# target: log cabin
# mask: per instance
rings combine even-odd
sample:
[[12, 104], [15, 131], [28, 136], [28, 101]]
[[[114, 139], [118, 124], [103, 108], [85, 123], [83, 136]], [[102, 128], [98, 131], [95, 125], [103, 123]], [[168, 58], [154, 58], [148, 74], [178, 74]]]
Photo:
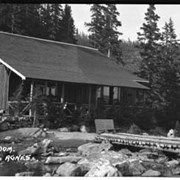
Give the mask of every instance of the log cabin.
[[65, 104], [63, 103], [82, 106], [83, 105], [89, 108], [93, 107], [97, 108], [102, 102], [106, 106], [118, 105], [124, 102], [133, 105], [144, 101], [144, 94], [149, 88], [142, 83], [148, 83], [147, 80], [140, 78], [124, 69], [118, 65], [111, 59], [102, 54], [96, 49], [88, 47], [49, 40], [48, 40], [9, 33], [4, 32], [0, 32], [0, 109], [6, 110], [8, 113], [13, 112], [13, 104], [17, 104], [17, 96], [24, 105], [21, 109], [21, 114], [25, 114], [31, 116], [35, 115], [32, 109], [31, 103], [35, 97], [45, 96], [50, 97], [52, 102], [56, 103]]

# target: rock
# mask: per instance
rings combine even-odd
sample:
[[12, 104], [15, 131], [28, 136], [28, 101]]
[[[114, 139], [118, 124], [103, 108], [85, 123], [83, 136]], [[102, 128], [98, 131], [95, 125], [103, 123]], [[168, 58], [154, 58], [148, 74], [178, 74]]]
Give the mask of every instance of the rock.
[[89, 143], [82, 145], [78, 147], [78, 152], [83, 155], [86, 155], [87, 156], [91, 154], [98, 153], [105, 150], [105, 151], [109, 150], [112, 146], [109, 142], [104, 142], [104, 140], [101, 144], [97, 143]]
[[81, 175], [84, 176], [87, 172], [88, 174], [88, 170], [89, 172], [93, 164], [91, 163], [85, 163], [83, 164], [79, 164], [79, 166], [81, 170]]
[[147, 161], [142, 161], [142, 165], [147, 169], [157, 170], [160, 171], [164, 170], [167, 166], [164, 164], [160, 164], [155, 162]]
[[172, 170], [165, 166], [162, 170], [161, 168], [161, 171], [159, 171], [161, 174], [161, 176], [166, 177], [172, 177], [173, 175], [173, 174]]
[[154, 151], [145, 151], [140, 153], [143, 155], [148, 157], [146, 158], [153, 159], [157, 159], [158, 157], [158, 152]]
[[115, 166], [122, 175], [123, 176], [129, 176], [133, 174], [129, 171], [129, 163], [127, 161], [123, 161], [125, 162], [122, 162], [118, 164]]
[[26, 149], [19, 152], [19, 155], [36, 155], [40, 149], [41, 148], [36, 142], [33, 146], [26, 148]]
[[75, 163], [82, 159], [82, 157], [74, 156], [70, 156], [60, 157], [56, 157], [50, 156], [46, 159], [45, 164], [61, 164], [67, 162], [72, 162], [70, 163], [75, 162]]
[[54, 153], [54, 156], [60, 157], [70, 155], [66, 152], [61, 152], [57, 153]]
[[144, 173], [146, 170], [143, 166], [139, 161], [140, 160], [136, 161], [135, 159], [135, 161], [130, 163], [129, 166], [129, 170], [133, 176], [138, 176]]
[[82, 125], [80, 128], [80, 132], [85, 133], [87, 133], [87, 129], [85, 125]]
[[84, 176], [87, 177], [107, 177], [105, 176], [110, 177], [114, 177], [121, 176], [123, 175], [119, 172], [118, 172], [117, 168], [113, 167], [108, 160], [104, 159], [99, 159], [91, 168], [89, 172]]
[[174, 136], [175, 138], [175, 131], [172, 129], [170, 129], [167, 135], [167, 137], [173, 138]]
[[15, 176], [33, 176], [34, 174], [34, 172], [19, 172], [21, 173], [16, 173]]
[[161, 173], [160, 172], [155, 170], [150, 169], [148, 170], [144, 173], [141, 175], [144, 177], [157, 177], [161, 176]]
[[15, 139], [11, 136], [6, 136], [2, 141], [5, 143], [12, 143]]
[[51, 174], [49, 173], [47, 173], [42, 176], [46, 177], [51, 177]]
[[121, 149], [119, 152], [124, 154], [128, 156], [132, 156], [133, 153], [128, 149]]
[[119, 152], [111, 151], [103, 151], [102, 153], [101, 151], [102, 158], [109, 160], [112, 165], [115, 166], [120, 163], [121, 163], [126, 160], [129, 159], [127, 158], [129, 157], [124, 154]]
[[53, 140], [45, 139], [39, 143], [35, 143], [33, 146], [29, 147], [24, 150], [20, 151], [19, 154], [24, 155], [33, 155], [42, 154], [46, 154], [47, 150], [47, 149], [49, 145], [52, 141]]
[[23, 164], [29, 168], [33, 168], [38, 167], [39, 163], [39, 161], [38, 160], [34, 160], [30, 159], [32, 160], [25, 162], [25, 164]]
[[80, 169], [79, 165], [68, 162], [65, 163], [58, 167], [57, 172], [56, 170], [56, 174], [58, 174], [60, 176], [80, 176], [81, 174], [81, 167]]
[[175, 175], [180, 175], [180, 167], [177, 167], [172, 169], [172, 174]]
[[1, 131], [5, 131], [9, 129], [9, 125], [10, 126], [8, 122], [4, 121], [0, 122], [0, 129]]
[[171, 161], [166, 162], [166, 165], [171, 168], [175, 168], [179, 165], [179, 161], [175, 160], [171, 160]]
[[154, 161], [160, 164], [162, 164], [168, 161], [168, 158], [165, 156], [161, 157], [159, 157]]
[[41, 151], [40, 153], [45, 154], [47, 151], [48, 146], [49, 146], [52, 141], [53, 140], [47, 139], [43, 139], [45, 140], [41, 141], [40, 145]]

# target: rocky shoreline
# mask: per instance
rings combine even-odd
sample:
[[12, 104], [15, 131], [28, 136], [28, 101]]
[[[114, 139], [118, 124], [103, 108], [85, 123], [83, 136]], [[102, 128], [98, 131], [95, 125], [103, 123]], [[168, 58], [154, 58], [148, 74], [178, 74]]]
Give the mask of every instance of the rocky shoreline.
[[[26, 169], [32, 171], [24, 171], [13, 174], [16, 176], [36, 176], [31, 167], [35, 167], [40, 164], [43, 170], [41, 176], [74, 176], [97, 177], [111, 177], [126, 176], [159, 177], [176, 177], [180, 176], [180, 157], [177, 155], [167, 155], [161, 151], [150, 149], [140, 149], [133, 151], [126, 147], [119, 146], [115, 148], [113, 145], [108, 142], [103, 141], [102, 143], [96, 142], [91, 142], [81, 145], [73, 152], [71, 150], [65, 149], [63, 151], [57, 147], [55, 143], [50, 139], [43, 138], [38, 142], [18, 152], [14, 152], [9, 153], [1, 152], [0, 154], [6, 154], [6, 156], [1, 156], [1, 164], [5, 164], [7, 160], [7, 154], [15, 157], [17, 161], [17, 157], [21, 156], [26, 157], [27, 155], [30, 159], [18, 159], [20, 161], [17, 163], [22, 163], [28, 168]], [[4, 143], [19, 143], [21, 139], [4, 138]]]

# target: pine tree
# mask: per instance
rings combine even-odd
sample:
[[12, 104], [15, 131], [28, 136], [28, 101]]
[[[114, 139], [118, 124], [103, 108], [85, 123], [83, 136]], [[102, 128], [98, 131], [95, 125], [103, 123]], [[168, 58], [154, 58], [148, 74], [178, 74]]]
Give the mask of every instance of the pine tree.
[[171, 118], [171, 122], [175, 121], [180, 118], [180, 116], [178, 112], [180, 107], [180, 79], [179, 74], [180, 60], [179, 55], [180, 55], [178, 43], [176, 37], [174, 26], [172, 19], [170, 18], [168, 23], [166, 22], [164, 27], [163, 28], [162, 37], [161, 58], [162, 63], [161, 67], [161, 82], [158, 83], [161, 85], [161, 93], [164, 97], [166, 101], [166, 110], [168, 113], [168, 117]]
[[80, 45], [92, 47], [92, 46], [89, 39], [88, 35], [84, 34], [86, 33], [80, 32], [79, 32], [77, 28], [76, 33], [77, 44]]
[[143, 25], [140, 29], [142, 30], [142, 33], [138, 32], [138, 39], [140, 43], [139, 48], [140, 46], [141, 51], [141, 55], [143, 59], [142, 62], [140, 69], [140, 76], [147, 79], [151, 82], [152, 84], [154, 71], [156, 71], [158, 61], [157, 56], [159, 52], [159, 43], [161, 36], [159, 29], [157, 26], [157, 23], [160, 17], [155, 13], [156, 8], [155, 7], [154, 5], [149, 5], [149, 9], [148, 7], [146, 14], [145, 12], [145, 17], [146, 23], [143, 23]]
[[98, 4], [94, 4], [91, 8], [92, 15], [91, 16], [91, 22], [85, 25], [89, 27], [88, 31], [91, 32], [90, 38], [94, 47], [109, 57], [115, 58], [117, 62], [122, 62], [121, 55], [122, 57], [121, 46], [121, 42], [119, 39], [119, 35], [123, 34], [121, 33], [116, 29], [121, 26], [121, 22], [116, 18], [119, 16], [119, 12], [117, 10], [116, 6], [113, 4], [102, 5]]
[[19, 24], [20, 18], [19, 20], [20, 16], [20, 9], [19, 5], [15, 4], [1, 4], [0, 7], [0, 30], [2, 31], [14, 33], [21, 33], [21, 29]]
[[160, 56], [160, 52], [161, 44], [160, 46], [161, 35], [160, 31], [157, 25], [157, 23], [160, 17], [155, 13], [156, 9], [154, 5], [149, 5], [149, 6], [146, 13], [145, 14], [145, 22], [140, 29], [142, 31], [137, 33], [138, 35], [140, 54], [142, 59], [138, 75], [143, 78], [147, 79], [149, 82], [149, 88], [150, 88], [147, 94], [146, 95], [146, 99], [145, 108], [149, 110], [148, 111], [152, 113], [151, 120], [152, 120], [152, 124], [155, 124], [159, 122], [156, 118], [155, 114], [163, 109], [166, 104], [164, 97], [161, 92], [161, 86], [159, 82], [163, 79], [161, 77], [162, 65], [161, 67], [162, 62]]
[[61, 30], [62, 13], [62, 10], [63, 12], [61, 4], [52, 4], [50, 9], [51, 23], [51, 34], [50, 32], [51, 36], [50, 34], [51, 38], [50, 36], [51, 39], [59, 41], [60, 39], [59, 35]]
[[42, 32], [42, 37], [46, 39], [51, 39], [51, 32], [52, 24], [51, 17], [50, 8], [50, 4], [43, 4], [42, 6], [41, 4], [40, 11], [40, 16], [42, 27], [41, 34]]
[[35, 37], [42, 37], [41, 32], [42, 26], [39, 12], [40, 8], [40, 5], [38, 4], [19, 4], [20, 12], [19, 11], [20, 17], [20, 22], [19, 22], [21, 30], [22, 30], [21, 34], [22, 34]]
[[66, 4], [63, 12], [61, 24], [61, 41], [75, 44], [77, 43], [77, 40], [75, 36], [75, 28], [74, 21], [71, 14], [71, 8], [70, 6]]

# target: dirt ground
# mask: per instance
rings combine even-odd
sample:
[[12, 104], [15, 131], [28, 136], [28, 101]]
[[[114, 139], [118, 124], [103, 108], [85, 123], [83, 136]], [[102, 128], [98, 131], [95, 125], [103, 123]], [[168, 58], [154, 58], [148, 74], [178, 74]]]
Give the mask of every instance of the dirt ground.
[[[73, 132], [60, 132], [57, 130], [49, 130], [47, 131], [47, 135], [46, 137], [42, 137], [40, 136], [36, 138], [31, 138], [34, 133], [39, 129], [37, 128], [21, 128], [19, 129], [6, 131], [0, 132], [0, 140], [6, 138], [4, 137], [10, 136], [14, 138], [18, 138], [22, 139], [22, 142], [20, 143], [16, 143], [12, 145], [13, 149], [17, 150], [18, 151], [26, 148], [34, 144], [35, 143], [40, 141], [45, 138], [50, 139], [52, 140], [55, 145], [65, 148], [78, 147], [78, 146], [88, 142], [91, 141], [93, 141], [97, 135], [98, 134], [93, 133], [89, 133]], [[3, 144], [1, 143], [0, 145], [3, 146], [10, 146], [10, 144]]]

